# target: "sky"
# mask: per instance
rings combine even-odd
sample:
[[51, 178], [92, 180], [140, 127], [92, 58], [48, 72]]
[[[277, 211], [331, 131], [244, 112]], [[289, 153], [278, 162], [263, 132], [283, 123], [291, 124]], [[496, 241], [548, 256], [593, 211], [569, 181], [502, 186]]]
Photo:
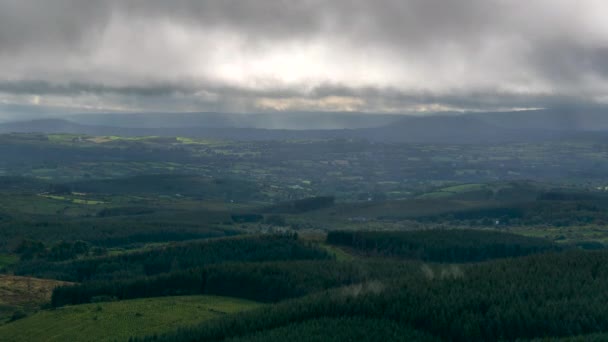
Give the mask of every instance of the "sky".
[[270, 112], [277, 111], [351, 111], [377, 113], [399, 113], [537, 108], [584, 104], [605, 105], [608, 100], [608, 2], [603, 0], [326, 0], [171, 0], [102, 0], [92, 1], [70, 0], [37, 1], [29, 0], [0, 0], [0, 118], [31, 112], [150, 111]]

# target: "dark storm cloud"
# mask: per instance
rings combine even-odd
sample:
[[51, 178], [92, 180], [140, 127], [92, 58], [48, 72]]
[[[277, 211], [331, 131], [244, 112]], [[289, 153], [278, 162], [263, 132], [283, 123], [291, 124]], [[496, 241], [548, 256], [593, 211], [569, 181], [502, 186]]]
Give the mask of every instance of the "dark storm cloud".
[[61, 0], [40, 2], [36, 1], [2, 0], [0, 4], [0, 52], [6, 56], [26, 48], [49, 49], [69, 49], [78, 46], [88, 34], [102, 28], [110, 14], [110, 7], [101, 2], [91, 1], [69, 1]]
[[322, 109], [384, 111], [425, 110], [429, 108], [480, 109], [559, 106], [567, 104], [608, 102], [608, 26], [602, 16], [608, 8], [603, 1], [536, 1], [477, 0], [455, 1], [424, 0], [334, 1], [306, 0], [301, 1], [265, 0], [87, 1], [64, 0], [46, 1], [0, 0], [0, 103], [144, 109], [254, 111], [261, 110]]
[[142, 96], [163, 96], [178, 93], [191, 93], [195, 90], [182, 84], [153, 84], [145, 86], [109, 86], [101, 84], [85, 83], [77, 83], [73, 82], [64, 84], [54, 84], [46, 81], [38, 80], [36, 81], [0, 81], [0, 92], [16, 94], [36, 94], [65, 95], [72, 96], [81, 93], [107, 93]]
[[0, 16], [0, 44], [4, 50], [42, 44], [61, 48], [78, 46], [102, 31], [113, 15], [123, 15], [131, 18], [154, 21], [169, 20], [196, 26], [230, 29], [240, 31], [255, 40], [264, 39], [295, 39], [320, 33], [335, 34], [352, 38], [363, 38], [391, 43], [420, 44], [466, 39], [479, 33], [480, 29], [495, 22], [492, 17], [501, 18], [500, 7], [482, 0], [454, 2], [440, 0], [382, 1], [353, 0], [349, 1], [332, 1], [304, 0], [300, 1], [272, 0], [243, 1], [239, 0], [196, 1], [190, 0], [161, 1], [157, 0], [141, 1], [95, 1], [61, 0], [42, 2], [11, 0], [2, 0]]
[[541, 74], [555, 82], [562, 82], [577, 81], [590, 75], [605, 79], [608, 78], [608, 46], [586, 46], [574, 41], [558, 42], [543, 42], [539, 49], [538, 48], [532, 56], [531, 61]]

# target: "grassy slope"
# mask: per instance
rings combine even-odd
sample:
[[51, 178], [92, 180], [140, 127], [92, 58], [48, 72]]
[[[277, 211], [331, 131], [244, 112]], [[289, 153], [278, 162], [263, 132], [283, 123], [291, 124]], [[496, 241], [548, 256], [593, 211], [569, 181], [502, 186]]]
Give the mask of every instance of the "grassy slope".
[[132, 336], [151, 335], [173, 330], [227, 314], [255, 308], [260, 304], [250, 301], [223, 297], [207, 296], [184, 296], [182, 297], [168, 297], [141, 299], [94, 304], [88, 304], [66, 307], [59, 309], [41, 311], [29, 317], [0, 327], [0, 340], [5, 341], [104, 341], [125, 340]]

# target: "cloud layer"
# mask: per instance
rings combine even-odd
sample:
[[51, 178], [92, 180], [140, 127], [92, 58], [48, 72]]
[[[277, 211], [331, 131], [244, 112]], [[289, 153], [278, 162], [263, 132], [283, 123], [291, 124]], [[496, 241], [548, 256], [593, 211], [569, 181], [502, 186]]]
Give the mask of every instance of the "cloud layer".
[[272, 0], [79, 1], [75, 0], [38, 1], [24, 0], [0, 0], [0, 105], [26, 104], [45, 107], [72, 108], [76, 110], [209, 111], [255, 112], [274, 110], [334, 110], [381, 112], [431, 111], [449, 109], [500, 109], [556, 106], [566, 104], [608, 102], [608, 22], [604, 19], [608, 4], [601, 0], [533, 0], [525, 2], [502, 0], [472, 0], [454, 1], [432, 0], [302, 0], [298, 1]]

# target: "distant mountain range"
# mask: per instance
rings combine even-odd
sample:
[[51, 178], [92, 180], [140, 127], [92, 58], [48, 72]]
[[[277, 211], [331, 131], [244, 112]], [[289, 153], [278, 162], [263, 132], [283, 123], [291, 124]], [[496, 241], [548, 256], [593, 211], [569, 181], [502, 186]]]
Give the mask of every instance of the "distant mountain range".
[[248, 128], [302, 130], [329, 129], [350, 129], [376, 127], [384, 126], [400, 119], [400, 115], [375, 114], [343, 112], [303, 112], [269, 113], [237, 114], [229, 113], [201, 112], [203, 113], [120, 113], [102, 114], [94, 113], [66, 116], [67, 120], [86, 125], [90, 125], [137, 128], [169, 128], [192, 127], [221, 128]]
[[[584, 111], [566, 110], [549, 110], [459, 114], [451, 113], [423, 116], [408, 116], [326, 113], [254, 114], [250, 117], [242, 114], [196, 113], [180, 114], [102, 114], [71, 116], [67, 119], [44, 119], [0, 124], [0, 133], [19, 132], [65, 133], [94, 135], [145, 136], [180, 136], [216, 139], [247, 140], [320, 139], [366, 139], [371, 141], [423, 143], [488, 143], [536, 141], [608, 134], [608, 110], [593, 109]], [[304, 123], [297, 129], [272, 129], [276, 127], [296, 127], [300, 121]], [[308, 120], [318, 120], [322, 122], [304, 124]], [[306, 129], [322, 126], [330, 129]]]

